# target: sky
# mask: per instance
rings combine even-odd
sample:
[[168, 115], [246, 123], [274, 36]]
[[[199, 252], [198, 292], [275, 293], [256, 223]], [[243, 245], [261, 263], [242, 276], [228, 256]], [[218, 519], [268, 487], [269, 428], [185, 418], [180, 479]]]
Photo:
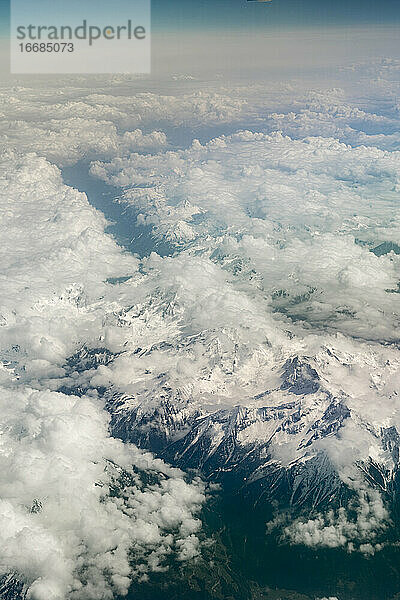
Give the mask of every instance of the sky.
[[[397, 0], [338, 0], [334, 2], [323, 0], [277, 0], [267, 1], [229, 0], [151, 0], [152, 24], [152, 71], [156, 76], [160, 73], [181, 73], [197, 75], [201, 73], [231, 73], [235, 70], [241, 74], [246, 73], [251, 77], [269, 76], [284, 69], [306, 70], [310, 67], [320, 69], [329, 66], [387, 57], [400, 58], [399, 42], [400, 4]], [[9, 76], [9, 56], [8, 43], [10, 0], [0, 0], [0, 70], [4, 76]], [[99, 9], [98, 2], [94, 0], [85, 0], [85, 6], [96, 5], [96, 15]], [[60, 2], [61, 7], [71, 7]]]
[[[293, 27], [334, 27], [346, 25], [387, 24], [400, 23], [400, 3], [396, 0], [384, 0], [380, 2], [373, 0], [338, 0], [334, 2], [317, 0], [273, 0], [269, 2], [261, 2], [242, 0], [152, 0], [153, 31], [164, 31], [212, 30], [219, 29], [230, 30], [267, 29], [286, 26]], [[10, 0], [0, 0], [0, 8], [1, 36], [5, 36], [8, 30]]]
[[[235, 72], [250, 78], [281, 76], [285, 70], [289, 77], [289, 71], [302, 76], [310, 68], [317, 69], [390, 57], [400, 58], [399, 32], [400, 24], [400, 2], [396, 0], [337, 0], [333, 2], [313, 0], [273, 0], [269, 2], [241, 0], [152, 0], [152, 72], [157, 78], [159, 74], [176, 73], [190, 75], [231, 74]], [[9, 77], [9, 60], [8, 41], [10, 0], [0, 0], [0, 71], [4, 77]], [[85, 6], [89, 6], [95, 0], [85, 0]]]
[[400, 21], [400, 3], [396, 0], [384, 0], [380, 3], [373, 0], [336, 0], [335, 2], [323, 0], [273, 0], [269, 2], [250, 2], [246, 0], [153, 0], [152, 6], [153, 12], [153, 28], [158, 29], [172, 28], [195, 29], [225, 29], [270, 28], [286, 26], [330, 26], [372, 24], [392, 24]]

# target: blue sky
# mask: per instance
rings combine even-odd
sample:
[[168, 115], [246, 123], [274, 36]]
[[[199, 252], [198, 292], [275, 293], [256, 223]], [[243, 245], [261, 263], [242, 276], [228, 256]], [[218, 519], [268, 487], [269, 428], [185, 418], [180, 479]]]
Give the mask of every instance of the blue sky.
[[282, 27], [286, 25], [291, 27], [326, 26], [377, 24], [387, 24], [400, 23], [400, 0], [272, 0], [272, 2], [249, 2], [245, 0], [153, 0], [152, 4], [153, 16], [153, 25], [155, 29], [175, 28], [182, 29], [237, 29]]
[[[152, 0], [153, 27], [154, 31], [167, 30], [175, 31], [228, 29], [241, 29], [245, 31], [254, 29], [267, 29], [287, 26], [291, 27], [318, 26], [325, 27], [343, 25], [387, 24], [400, 23], [400, 0], [272, 0], [272, 2], [249, 2], [245, 0]], [[0, 30], [3, 36], [8, 30], [9, 0], [0, 0]]]
[[1, 36], [5, 36], [9, 29], [9, 1], [4, 0], [0, 0], [0, 34]]

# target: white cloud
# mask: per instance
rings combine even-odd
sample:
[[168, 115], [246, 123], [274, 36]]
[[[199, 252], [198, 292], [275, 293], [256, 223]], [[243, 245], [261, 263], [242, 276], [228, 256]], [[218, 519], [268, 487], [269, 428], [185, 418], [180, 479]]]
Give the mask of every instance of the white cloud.
[[[91, 172], [112, 184], [128, 188], [121, 201], [133, 207], [139, 215], [138, 222], [154, 226], [153, 235], [194, 252], [195, 245], [204, 254], [218, 251], [224, 264], [239, 259], [259, 275], [265, 291], [272, 295], [280, 291], [287, 296], [277, 302], [277, 307], [297, 318], [332, 327], [346, 333], [367, 337], [392, 339], [397, 315], [396, 296], [386, 291], [397, 287], [398, 257], [377, 257], [368, 249], [385, 239], [396, 239], [400, 232], [398, 219], [395, 215], [400, 173], [400, 153], [365, 147], [353, 148], [335, 140], [318, 137], [294, 140], [279, 133], [269, 135], [244, 131], [228, 137], [220, 137], [203, 146], [196, 141], [188, 150], [145, 156], [134, 154], [126, 158], [117, 158], [108, 163], [93, 163]], [[296, 298], [308, 296], [308, 302], [297, 302]], [[364, 247], [355, 243], [357, 237], [365, 241]], [[368, 305], [364, 297], [371, 289]]]
[[[105, 219], [89, 205], [84, 195], [62, 184], [59, 170], [34, 154], [23, 158], [9, 153], [3, 156], [0, 204], [3, 218], [0, 229], [2, 262], [6, 267], [1, 283], [2, 334], [0, 348], [2, 363], [0, 402], [0, 427], [2, 434], [0, 449], [0, 561], [2, 573], [14, 571], [28, 586], [28, 598], [39, 600], [74, 598], [109, 598], [113, 593], [126, 594], [132, 577], [144, 577], [148, 571], [163, 568], [163, 557], [173, 552], [180, 561], [193, 558], [199, 553], [200, 543], [197, 535], [200, 525], [197, 515], [204, 500], [204, 488], [200, 481], [185, 483], [183, 473], [109, 436], [109, 417], [97, 397], [80, 397], [52, 392], [46, 389], [46, 379], [63, 376], [66, 357], [89, 338], [100, 343], [105, 309], [104, 296], [112, 286], [105, 281], [111, 275], [136, 274], [137, 260], [121, 251], [110, 237], [104, 234]], [[117, 496], [110, 493], [117, 484], [122, 488]], [[127, 473], [124, 483], [118, 484], [124, 469]], [[142, 472], [149, 475], [149, 483], [141, 479]]]
[[133, 151], [148, 152], [160, 150], [167, 145], [167, 137], [163, 131], [154, 131], [154, 122], [174, 128], [178, 126], [209, 125], [236, 122], [249, 112], [246, 101], [239, 92], [233, 98], [226, 89], [219, 92], [195, 91], [178, 97], [144, 92], [133, 94], [125, 92], [114, 97], [106, 87], [103, 94], [101, 87], [95, 94], [89, 87], [87, 91], [65, 88], [62, 93], [41, 89], [39, 84], [38, 89], [22, 88], [16, 90], [0, 89], [0, 102], [2, 121], [0, 128], [0, 140], [3, 147], [25, 152], [35, 152], [60, 166], [71, 165], [80, 160], [107, 159], [116, 156], [123, 156]]
[[[307, 520], [299, 519], [294, 521], [284, 528], [284, 534], [291, 543], [316, 548], [320, 547], [331, 548], [343, 548], [350, 552], [357, 550], [366, 555], [371, 555], [385, 547], [378, 539], [391, 524], [388, 512], [378, 491], [366, 486], [359, 474], [355, 471], [355, 479], [345, 479], [351, 489], [356, 492], [357, 500], [352, 501], [348, 506], [318, 514], [314, 517]], [[354, 511], [355, 517], [349, 516], [349, 511]]]
[[[107, 415], [96, 400], [20, 388], [16, 389], [1, 389], [1, 427], [3, 432], [0, 453], [1, 474], [0, 478], [1, 560], [2, 570], [12, 570], [20, 574], [29, 586], [28, 599], [41, 600], [82, 597], [89, 598], [108, 598], [111, 590], [123, 594], [128, 590], [133, 568], [140, 577], [151, 569], [160, 568], [165, 553], [174, 552], [183, 559], [194, 558], [199, 552], [199, 540], [195, 535], [201, 524], [195, 517], [204, 500], [204, 488], [199, 481], [187, 485], [178, 471], [168, 468], [154, 458], [109, 437]], [[123, 467], [133, 480], [117, 497], [110, 496], [110, 489], [118, 478]], [[145, 484], [140, 478], [140, 472], [148, 472], [155, 482]], [[136, 476], [133, 467], [140, 469]]]

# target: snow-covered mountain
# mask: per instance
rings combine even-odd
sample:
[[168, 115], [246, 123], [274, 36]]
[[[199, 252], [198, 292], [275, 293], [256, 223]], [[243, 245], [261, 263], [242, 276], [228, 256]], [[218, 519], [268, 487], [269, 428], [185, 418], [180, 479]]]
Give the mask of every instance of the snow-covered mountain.
[[[264, 386], [258, 380], [257, 393], [245, 397], [237, 387], [236, 404], [231, 398], [219, 399], [220, 408], [212, 407], [209, 395], [196, 393], [210, 383], [218, 370], [220, 394], [239, 367], [238, 346], [227, 342], [233, 332], [223, 331], [220, 337], [213, 331], [202, 334], [202, 341], [208, 352], [207, 363], [195, 385], [187, 377], [187, 387], [178, 387], [169, 373], [143, 373], [147, 383], [137, 384], [138, 394], [117, 393], [114, 386], [98, 388], [111, 415], [111, 429], [114, 436], [151, 450], [172, 464], [186, 470], [194, 469], [211, 482], [222, 484], [223, 493], [233, 493], [253, 503], [278, 506], [290, 515], [284, 523], [287, 540], [299, 540], [301, 528], [310, 518], [321, 534], [301, 541], [310, 546], [351, 546], [369, 552], [375, 550], [367, 544], [384, 533], [396, 504], [400, 441], [399, 428], [393, 422], [393, 404], [376, 413], [372, 403], [382, 401], [382, 373], [390, 381], [389, 372], [396, 377], [397, 367], [392, 348], [388, 347], [383, 357], [381, 347], [366, 343], [363, 356], [344, 351], [345, 343], [336, 337], [336, 348], [324, 345], [314, 357], [295, 355], [274, 366], [265, 378]], [[104, 349], [92, 350], [83, 349], [69, 361], [69, 369], [82, 375], [87, 371], [92, 382], [96, 380], [95, 373], [119, 360], [128, 361], [128, 356], [114, 356]], [[342, 536], [332, 541], [326, 534], [330, 526], [339, 527], [343, 506], [351, 513]], [[372, 404], [366, 407], [360, 399], [365, 391], [358, 386], [357, 377], [370, 370], [370, 380], [366, 386]], [[164, 352], [185, 353], [199, 340], [192, 339], [185, 345], [164, 347]], [[160, 346], [136, 349], [133, 356], [144, 357], [160, 352]], [[364, 510], [369, 514], [365, 530], [358, 523]], [[327, 511], [332, 511], [330, 524], [318, 521]], [[396, 402], [396, 391], [392, 392], [386, 403]]]

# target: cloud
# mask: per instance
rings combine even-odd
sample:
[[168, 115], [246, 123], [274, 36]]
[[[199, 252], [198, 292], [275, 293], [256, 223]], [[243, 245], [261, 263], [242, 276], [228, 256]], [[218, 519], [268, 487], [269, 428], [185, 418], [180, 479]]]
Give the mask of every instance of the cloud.
[[[19, 574], [28, 585], [28, 598], [35, 600], [70, 598], [109, 598], [111, 593], [126, 594], [132, 577], [143, 577], [147, 572], [163, 568], [164, 556], [174, 552], [182, 561], [198, 556], [200, 543], [196, 535], [201, 525], [196, 516], [204, 500], [204, 488], [199, 480], [187, 485], [178, 470], [171, 469], [152, 457], [111, 438], [108, 432], [108, 417], [96, 400], [18, 387], [14, 389], [1, 388], [1, 426], [4, 433], [0, 452], [1, 474], [0, 482], [1, 562], [3, 572], [11, 570]], [[121, 486], [120, 495], [111, 494], [112, 489]], [[154, 481], [146, 484], [141, 473]], [[122, 476], [131, 482], [127, 485], [122, 484]]]
[[102, 92], [101, 88], [95, 93], [89, 88], [85, 93], [82, 89], [77, 98], [75, 90], [66, 90], [62, 96], [55, 92], [54, 97], [48, 90], [43, 91], [39, 89], [21, 88], [17, 94], [7, 91], [0, 92], [2, 111], [5, 119], [0, 127], [0, 138], [2, 147], [16, 149], [21, 152], [35, 152], [60, 166], [71, 165], [82, 159], [87, 160], [101, 157], [106, 159], [127, 154], [133, 151], [152, 152], [167, 146], [167, 137], [163, 131], [153, 131], [153, 123], [158, 123], [176, 127], [238, 121], [246, 112], [246, 101], [240, 97], [231, 97], [227, 91], [217, 92], [193, 92], [177, 97], [144, 92], [131, 95], [126, 93], [118, 96]]
[[[352, 481], [350, 488], [356, 492], [357, 500], [345, 507], [319, 514], [315, 517], [307, 520], [299, 519], [294, 521], [284, 528], [284, 536], [293, 544], [303, 545], [314, 548], [343, 548], [350, 552], [357, 550], [366, 555], [372, 555], [383, 548], [382, 536], [391, 524], [389, 514], [378, 491], [366, 487], [362, 479], [356, 474], [356, 479]], [[354, 511], [356, 516], [352, 519], [348, 514]]]
[[6, 275], [1, 282], [2, 338], [0, 352], [2, 363], [0, 397], [1, 410], [0, 481], [0, 561], [2, 573], [13, 572], [28, 586], [27, 597], [36, 600], [75, 598], [109, 598], [114, 594], [126, 594], [132, 578], [144, 578], [148, 572], [165, 568], [164, 561], [169, 554], [180, 560], [194, 559], [200, 552], [198, 513], [204, 501], [204, 485], [198, 480], [186, 484], [183, 474], [135, 448], [113, 439], [109, 432], [109, 416], [98, 397], [66, 395], [47, 389], [46, 380], [63, 375], [66, 357], [85, 340], [101, 336], [104, 313], [102, 298], [110, 284], [105, 283], [108, 276], [137, 271], [137, 259], [123, 253], [111, 238], [104, 233], [105, 219], [88, 204], [86, 196], [62, 184], [59, 170], [34, 154], [24, 158], [6, 152], [2, 159], [0, 206], [3, 216], [0, 232]]
[[[92, 174], [127, 190], [120, 200], [136, 211], [139, 223], [153, 226], [153, 236], [194, 252], [194, 244], [210, 256], [223, 256], [223, 264], [239, 258], [260, 277], [264, 291], [275, 298], [280, 289], [284, 298], [276, 302], [277, 308], [298, 319], [304, 319], [316, 326], [320, 322], [342, 332], [360, 336], [392, 339], [396, 316], [395, 297], [387, 292], [397, 286], [397, 257], [382, 257], [381, 261], [369, 250], [384, 237], [394, 239], [399, 235], [399, 222], [393, 215], [400, 172], [400, 154], [371, 147], [352, 147], [329, 138], [309, 138], [294, 140], [279, 133], [269, 135], [244, 131], [227, 137], [221, 136], [204, 145], [194, 141], [190, 149], [147, 156], [136, 154], [106, 163], [95, 162], [91, 169]], [[366, 290], [374, 288], [367, 308], [364, 301]], [[385, 201], [377, 203], [375, 199], [378, 191], [385, 194]], [[283, 282], [282, 273], [291, 274]], [[364, 245], [354, 243], [360, 238]]]
[[3, 133], [2, 139], [4, 146], [17, 146], [20, 151], [30, 152], [34, 151], [60, 165], [68, 165], [76, 163], [79, 159], [86, 159], [99, 156], [110, 157], [120, 154], [122, 155], [132, 150], [139, 150], [148, 151], [152, 149], [159, 149], [167, 145], [165, 133], [155, 131], [145, 135], [139, 128], [119, 135], [114, 124], [107, 121], [81, 118], [77, 117], [48, 121], [45, 126], [24, 121], [16, 122]]

